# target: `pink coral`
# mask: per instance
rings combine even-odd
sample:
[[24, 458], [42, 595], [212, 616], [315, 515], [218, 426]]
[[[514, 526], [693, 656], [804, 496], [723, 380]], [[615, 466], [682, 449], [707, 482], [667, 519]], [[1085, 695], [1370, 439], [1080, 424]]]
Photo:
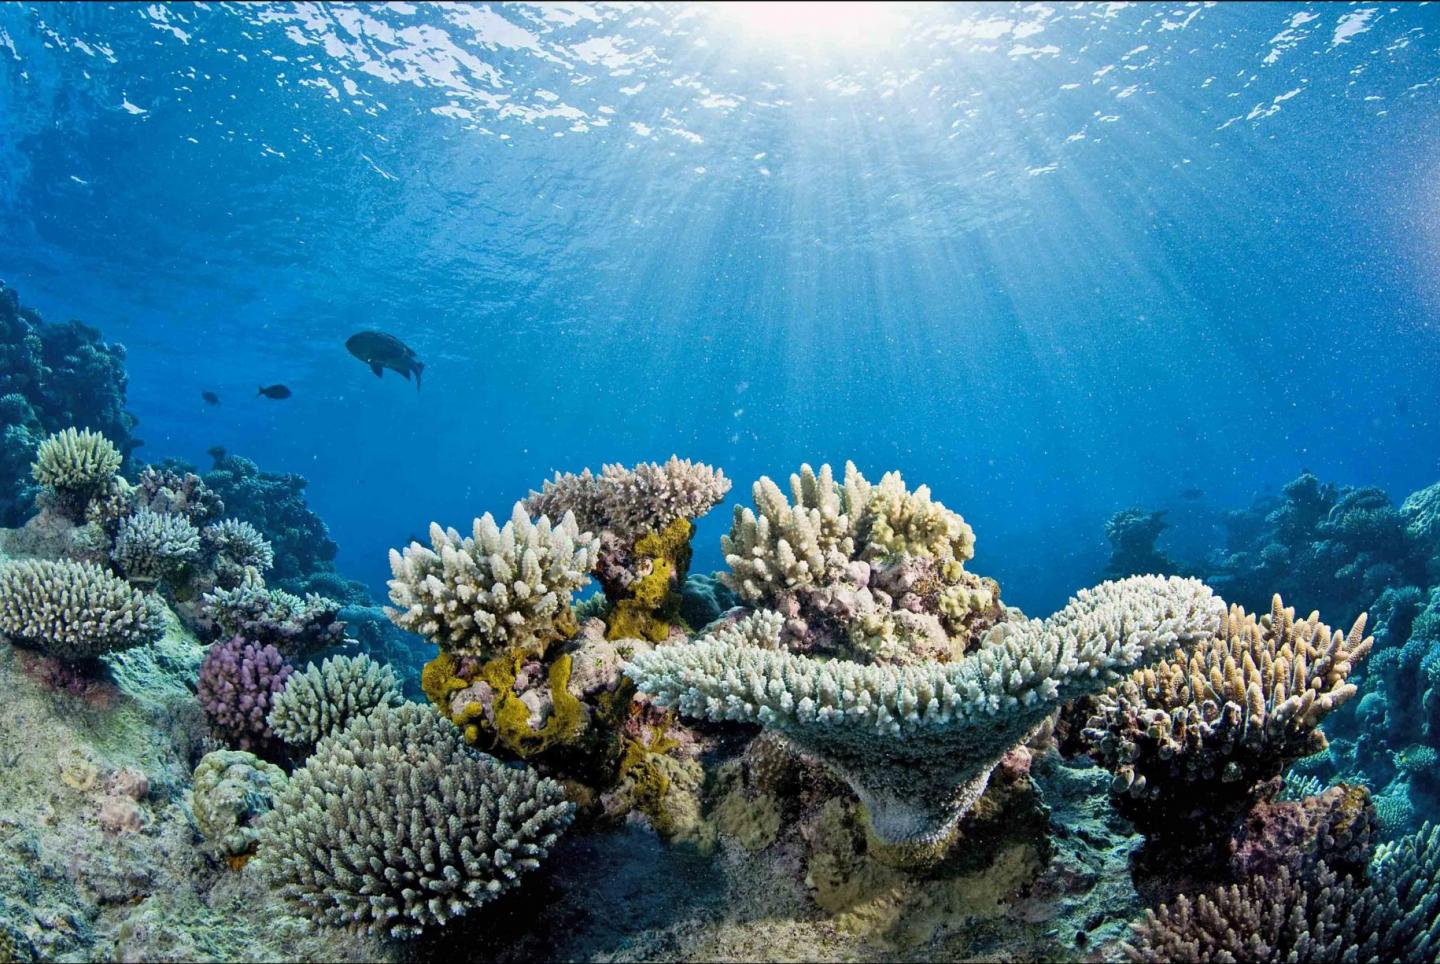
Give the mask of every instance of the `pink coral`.
[[275, 695], [295, 670], [274, 646], [257, 644], [238, 636], [212, 646], [200, 668], [197, 694], [214, 733], [233, 747], [262, 755], [277, 746], [266, 721]]

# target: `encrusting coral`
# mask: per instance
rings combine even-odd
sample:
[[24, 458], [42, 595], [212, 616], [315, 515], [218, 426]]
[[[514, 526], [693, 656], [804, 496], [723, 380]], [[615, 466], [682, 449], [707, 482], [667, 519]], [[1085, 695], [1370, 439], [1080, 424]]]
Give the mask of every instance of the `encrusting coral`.
[[973, 556], [974, 533], [961, 517], [930, 498], [927, 486], [910, 492], [897, 472], [887, 473], [878, 485], [869, 483], [852, 463], [847, 463], [843, 484], [836, 482], [827, 464], [817, 473], [806, 464], [791, 480], [791, 501], [765, 476], [753, 485], [755, 509], [737, 506], [730, 533], [721, 540], [729, 571], [719, 578], [747, 605], [775, 609], [787, 617], [782, 637], [786, 648], [866, 662], [900, 663], [957, 658], [981, 632], [1007, 617], [996, 583], [967, 572], [963, 564]]
[[489, 513], [474, 521], [470, 538], [456, 532], [431, 524], [431, 549], [412, 542], [403, 552], [391, 550], [390, 618], [403, 629], [424, 635], [450, 654], [488, 657], [507, 648], [542, 653], [548, 644], [571, 636], [577, 628], [570, 606], [571, 594], [586, 582], [598, 547], [598, 539], [580, 531], [570, 512], [553, 524], [546, 516], [532, 522], [522, 503], [516, 503], [510, 520], [501, 529]]
[[1284, 867], [1272, 876], [1260, 876], [1194, 899], [1183, 896], [1151, 913], [1136, 926], [1132, 942], [1123, 948], [1128, 959], [1135, 962], [1191, 961], [1195, 962], [1370, 961], [1429, 961], [1440, 955], [1440, 827], [1429, 826], [1393, 845], [1382, 845], [1371, 862], [1367, 881], [1336, 873], [1324, 864], [1296, 872]]
[[403, 701], [400, 680], [392, 668], [379, 664], [364, 654], [357, 656], [334, 656], [317, 665], [309, 664], [306, 669], [291, 676], [273, 698], [268, 721], [271, 733], [293, 746], [306, 747], [339, 730], [353, 720], [383, 706], [399, 705]]
[[561, 786], [526, 769], [509, 767], [468, 747], [458, 729], [427, 707], [410, 704], [378, 710], [325, 739], [279, 794], [274, 809], [262, 819], [258, 861], [268, 879], [301, 911], [320, 924], [406, 938], [470, 911], [517, 885], [522, 874], [537, 867], [571, 819], [573, 807], [564, 801]]
[[0, 631], [16, 644], [68, 661], [80, 661], [153, 642], [164, 632], [160, 604], [93, 563], [27, 560], [0, 566]]
[[1322, 719], [1353, 696], [1357, 687], [1346, 678], [1371, 647], [1362, 614], [1348, 634], [1329, 629], [1314, 613], [1302, 620], [1275, 595], [1269, 613], [1260, 619], [1233, 605], [1215, 633], [1187, 653], [1177, 653], [1133, 674], [1092, 701], [1091, 715], [1081, 737], [1085, 749], [1112, 774], [1116, 808], [1155, 840], [1172, 834], [1180, 851], [1192, 851], [1196, 837], [1225, 839], [1234, 821], [1259, 801], [1274, 798], [1282, 786], [1279, 779], [1290, 762], [1326, 748], [1326, 738], [1319, 728]]
[[972, 651], [948, 664], [934, 661], [892, 665], [821, 659], [786, 649], [774, 615], [754, 615], [732, 631], [635, 655], [625, 670], [641, 691], [690, 716], [757, 723], [778, 731], [842, 773], [865, 805], [872, 830], [882, 844], [921, 850], [941, 845], [984, 790], [994, 766], [1065, 701], [1103, 687], [1120, 672], [1215, 632], [1223, 607], [1204, 585], [1192, 580], [1134, 577], [1084, 590], [1049, 619], [1001, 623], [980, 637]]
[[120, 522], [111, 557], [123, 574], [132, 581], [151, 583], [178, 577], [199, 560], [201, 551], [200, 531], [183, 515], [158, 513], [148, 508], [143, 508]]

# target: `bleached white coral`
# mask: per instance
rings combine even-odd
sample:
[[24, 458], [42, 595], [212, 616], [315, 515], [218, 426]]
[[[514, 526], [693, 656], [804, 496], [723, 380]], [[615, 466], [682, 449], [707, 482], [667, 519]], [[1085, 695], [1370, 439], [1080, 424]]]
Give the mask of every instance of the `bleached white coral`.
[[876, 835], [888, 844], [930, 843], [944, 838], [984, 791], [994, 765], [1064, 701], [1109, 685], [1122, 671], [1216, 632], [1224, 605], [1198, 580], [1144, 576], [1106, 583], [1077, 594], [1066, 607], [1045, 620], [1012, 621], [997, 625], [982, 637], [977, 648], [955, 661], [892, 666], [817, 659], [779, 648], [774, 617], [764, 617], [773, 648], [733, 638], [705, 638], [688, 645], [663, 646], [636, 656], [625, 670], [641, 691], [690, 716], [757, 723], [773, 728], [838, 769], [865, 803]]
[[112, 559], [128, 579], [152, 581], [174, 576], [198, 560], [200, 552], [200, 532], [184, 515], [162, 514], [143, 507], [136, 514], [121, 520], [112, 553]]
[[525, 504], [530, 513], [555, 518], [570, 510], [581, 527], [597, 534], [605, 530], [630, 543], [646, 534], [660, 531], [678, 519], [698, 519], [725, 498], [732, 484], [719, 469], [673, 455], [666, 463], [641, 463], [630, 469], [618, 464], [604, 465], [598, 477], [587, 469], [579, 474], [560, 474], [543, 485], [541, 493], [532, 492]]
[[122, 461], [122, 454], [103, 434], [71, 427], [50, 436], [41, 442], [32, 469], [32, 477], [40, 485], [60, 492], [81, 492], [97, 490], [108, 484], [118, 474]]
[[83, 660], [156, 641], [164, 630], [160, 603], [93, 563], [27, 560], [0, 566], [0, 631], [15, 643], [64, 660]]
[[539, 649], [576, 631], [569, 599], [586, 582], [599, 548], [599, 539], [580, 531], [571, 512], [554, 524], [545, 515], [532, 522], [523, 503], [515, 503], [511, 519], [501, 529], [489, 513], [474, 521], [471, 537], [431, 524], [431, 549], [414, 542], [402, 551], [391, 550], [390, 599], [394, 605], [386, 610], [392, 621], [403, 629], [424, 635], [447, 652], [462, 655], [484, 655], [508, 647]]

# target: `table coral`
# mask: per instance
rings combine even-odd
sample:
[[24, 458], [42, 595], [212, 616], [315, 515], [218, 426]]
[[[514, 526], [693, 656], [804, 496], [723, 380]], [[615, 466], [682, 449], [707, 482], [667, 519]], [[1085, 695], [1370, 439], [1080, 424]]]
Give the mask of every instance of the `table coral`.
[[1120, 671], [1213, 633], [1220, 623], [1221, 605], [1205, 586], [1193, 580], [1135, 577], [1083, 591], [1050, 619], [1002, 623], [981, 637], [973, 651], [949, 663], [933, 661], [897, 666], [822, 659], [785, 649], [775, 615], [753, 616], [743, 625], [689, 644], [665, 646], [636, 656], [625, 670], [642, 691], [690, 716], [758, 723], [777, 730], [842, 773], [864, 803], [875, 835], [882, 843], [921, 851], [941, 845], [981, 794], [996, 763], [1066, 700], [1102, 687]]

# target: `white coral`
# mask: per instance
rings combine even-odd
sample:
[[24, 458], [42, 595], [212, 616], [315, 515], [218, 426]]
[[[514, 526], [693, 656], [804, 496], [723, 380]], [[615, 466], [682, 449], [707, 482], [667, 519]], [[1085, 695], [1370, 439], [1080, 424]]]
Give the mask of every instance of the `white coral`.
[[[888, 842], [929, 842], [942, 838], [979, 798], [996, 763], [1063, 701], [1107, 686], [1125, 669], [1213, 633], [1219, 625], [1224, 605], [1198, 580], [1143, 576], [1103, 584], [1077, 594], [1066, 607], [1047, 619], [1000, 623], [983, 636], [978, 648], [956, 661], [890, 666], [817, 659], [732, 638], [706, 638], [692, 644], [660, 647], [636, 656], [625, 671], [641, 690], [691, 716], [758, 723], [775, 729], [843, 772], [869, 810], [875, 833]], [[779, 640], [773, 617], [765, 626]]]
[[198, 560], [201, 548], [199, 531], [184, 515], [159, 513], [143, 507], [137, 513], [121, 521], [112, 552], [112, 559], [127, 577], [134, 580], [153, 581], [174, 576]]
[[531, 513], [554, 516], [573, 511], [580, 525], [593, 532], [607, 531], [630, 543], [649, 533], [657, 532], [679, 519], [692, 520], [703, 515], [725, 498], [732, 484], [720, 469], [673, 455], [666, 463], [641, 463], [630, 469], [618, 464], [604, 465], [598, 477], [587, 469], [579, 474], [560, 474], [543, 485], [541, 493], [532, 492], [525, 504]]
[[516, 503], [510, 520], [501, 529], [489, 513], [474, 521], [471, 537], [461, 537], [457, 530], [430, 526], [431, 549], [414, 542], [402, 551], [391, 550], [390, 619], [403, 629], [422, 634], [450, 653], [480, 655], [505, 647], [540, 648], [565, 635], [574, 622], [569, 606], [572, 593], [586, 582], [599, 548], [599, 539], [581, 531], [569, 512], [556, 524], [544, 516], [532, 523], [523, 503]]
[[122, 458], [120, 451], [101, 433], [71, 427], [47, 437], [40, 445], [32, 469], [32, 476], [37, 483], [53, 490], [82, 492], [96, 490], [108, 484], [120, 469]]

